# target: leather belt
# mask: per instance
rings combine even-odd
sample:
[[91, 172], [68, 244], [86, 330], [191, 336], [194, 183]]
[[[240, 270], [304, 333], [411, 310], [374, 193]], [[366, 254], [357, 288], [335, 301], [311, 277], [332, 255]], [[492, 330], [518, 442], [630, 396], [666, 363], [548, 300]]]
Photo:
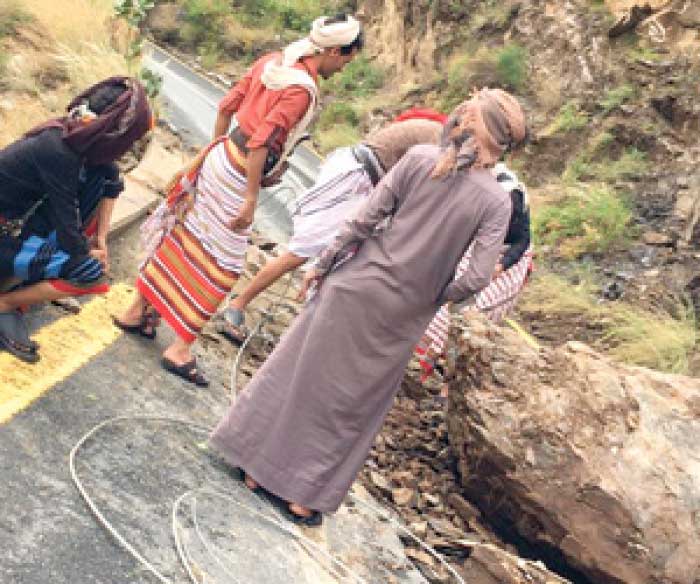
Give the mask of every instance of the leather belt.
[[371, 148], [364, 144], [357, 144], [351, 148], [354, 157], [363, 167], [367, 173], [373, 185], [376, 186], [383, 176], [384, 176], [385, 172], [375, 153]]
[[[240, 128], [240, 126], [236, 126], [229, 134], [230, 139], [244, 156], [247, 156], [249, 151], [247, 144], [250, 138]], [[270, 173], [277, 164], [281, 155], [269, 148], [263, 171], [264, 176]]]

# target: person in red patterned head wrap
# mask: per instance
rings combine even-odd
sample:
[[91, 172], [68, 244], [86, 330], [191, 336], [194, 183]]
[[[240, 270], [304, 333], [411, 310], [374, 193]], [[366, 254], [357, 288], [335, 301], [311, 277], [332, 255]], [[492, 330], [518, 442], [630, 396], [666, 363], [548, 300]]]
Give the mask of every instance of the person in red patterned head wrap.
[[102, 293], [108, 289], [103, 276], [109, 265], [106, 238], [115, 199], [124, 188], [115, 162], [152, 127], [152, 115], [144, 89], [139, 81], [126, 77], [112, 77], [93, 86], [72, 100], [65, 116], [45, 122], [0, 151], [0, 292], [19, 286], [16, 290], [0, 293], [0, 347], [31, 363], [39, 359], [36, 345], [30, 339], [18, 307], [81, 294]]

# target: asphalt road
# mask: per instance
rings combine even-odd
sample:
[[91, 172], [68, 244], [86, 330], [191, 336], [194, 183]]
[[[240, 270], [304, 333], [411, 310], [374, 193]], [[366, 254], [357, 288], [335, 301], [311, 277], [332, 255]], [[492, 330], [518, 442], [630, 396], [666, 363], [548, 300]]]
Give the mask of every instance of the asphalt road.
[[[94, 343], [84, 364], [69, 372], [35, 400], [0, 426], [0, 549], [0, 583], [9, 584], [154, 582], [153, 577], [142, 574], [130, 557], [116, 548], [113, 539], [95, 522], [69, 476], [68, 455], [78, 439], [95, 425], [110, 417], [128, 415], [154, 415], [188, 419], [211, 427], [228, 404], [228, 392], [224, 385], [234, 348], [212, 342], [198, 349], [203, 365], [213, 379], [212, 387], [202, 392], [162, 371], [158, 365], [159, 353], [171, 337], [165, 328], [156, 343], [116, 333], [115, 340], [106, 347]], [[178, 425], [132, 421], [102, 432], [79, 453], [78, 470], [117, 524], [137, 541], [147, 557], [154, 558], [167, 572], [180, 572], [170, 533], [169, 514], [173, 500], [185, 487], [192, 488], [212, 480], [229, 487], [232, 482], [225, 467], [215, 467], [201, 446], [207, 435]], [[44, 341], [41, 351], [47, 358], [52, 351], [83, 350], [90, 344], [88, 332], [97, 324], [91, 319], [83, 323], [85, 308], [79, 316], [68, 315], [56, 307], [45, 307], [30, 314], [32, 328], [71, 324], [73, 333]], [[134, 228], [112, 245], [118, 287], [135, 272]], [[3, 354], [0, 399], [6, 398], [18, 365]], [[40, 385], [45, 372], [41, 362], [35, 366], [34, 382]], [[116, 306], [100, 307], [103, 312]]]

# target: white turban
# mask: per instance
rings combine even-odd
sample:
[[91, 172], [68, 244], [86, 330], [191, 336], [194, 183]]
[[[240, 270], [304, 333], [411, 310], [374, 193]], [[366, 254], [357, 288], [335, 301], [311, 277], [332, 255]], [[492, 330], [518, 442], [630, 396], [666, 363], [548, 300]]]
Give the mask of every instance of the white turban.
[[291, 67], [302, 58], [319, 53], [326, 48], [346, 46], [352, 44], [357, 38], [360, 33], [361, 27], [360, 22], [352, 16], [348, 15], [344, 21], [325, 24], [331, 17], [323, 16], [314, 20], [309, 36], [292, 43], [284, 49], [282, 67]]

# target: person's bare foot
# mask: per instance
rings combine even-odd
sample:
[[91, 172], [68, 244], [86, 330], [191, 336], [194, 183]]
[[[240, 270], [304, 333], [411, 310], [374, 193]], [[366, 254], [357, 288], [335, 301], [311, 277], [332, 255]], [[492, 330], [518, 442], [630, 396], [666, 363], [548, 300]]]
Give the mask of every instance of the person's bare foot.
[[304, 518], [309, 517], [314, 513], [311, 509], [295, 503], [289, 503], [289, 510], [295, 515], [299, 517], [303, 517]]
[[258, 484], [250, 475], [246, 474], [244, 480], [244, 481], [246, 485], [251, 491], [255, 491], [259, 486], [259, 482]]
[[193, 359], [193, 355], [191, 349], [191, 345], [184, 342], [178, 338], [163, 352], [162, 357], [177, 365], [182, 365], [191, 362]]

